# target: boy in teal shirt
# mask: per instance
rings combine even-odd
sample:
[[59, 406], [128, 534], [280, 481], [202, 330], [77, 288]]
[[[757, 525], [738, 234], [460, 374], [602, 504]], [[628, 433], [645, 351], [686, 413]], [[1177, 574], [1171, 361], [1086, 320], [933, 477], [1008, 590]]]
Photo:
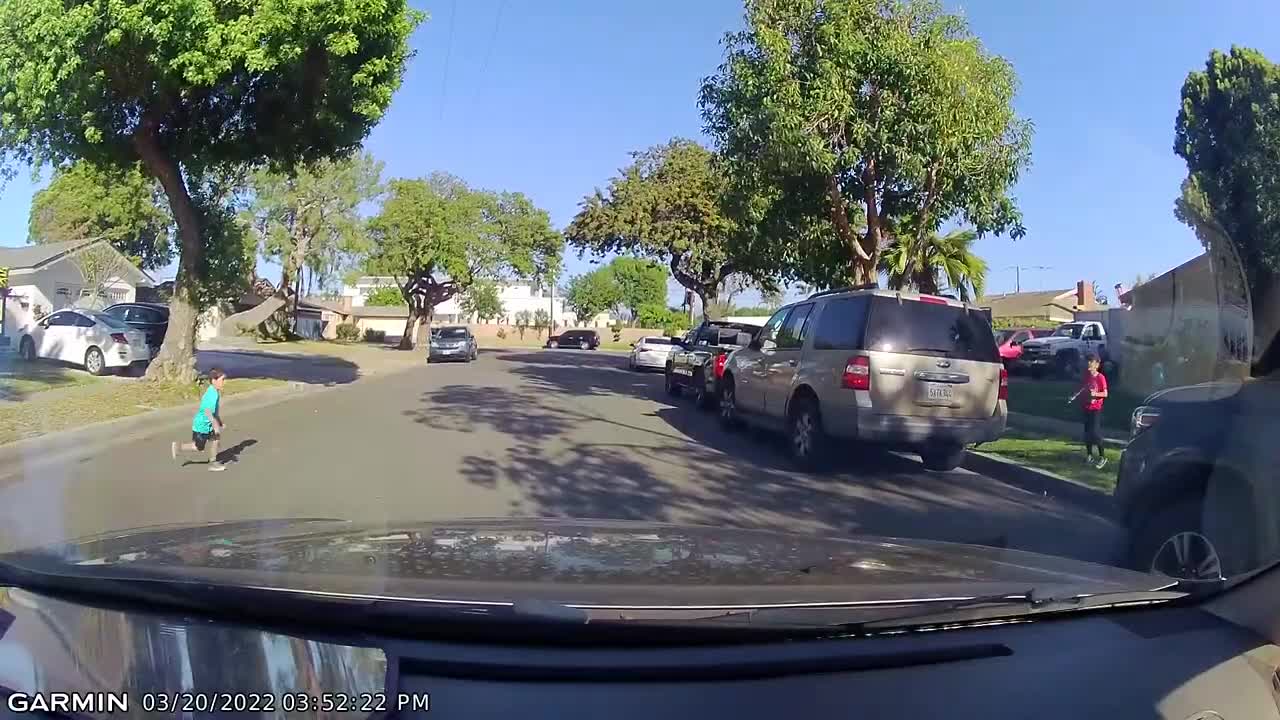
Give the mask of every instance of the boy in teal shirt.
[[225, 381], [225, 372], [218, 368], [212, 368], [209, 373], [210, 385], [205, 392], [192, 421], [192, 441], [187, 443], [172, 442], [171, 447], [171, 457], [176, 460], [180, 449], [185, 452], [194, 452], [203, 451], [207, 446], [209, 455], [208, 470], [215, 472], [225, 470], [225, 466], [216, 460], [219, 444], [219, 438], [224, 427], [219, 414], [220, 397]]

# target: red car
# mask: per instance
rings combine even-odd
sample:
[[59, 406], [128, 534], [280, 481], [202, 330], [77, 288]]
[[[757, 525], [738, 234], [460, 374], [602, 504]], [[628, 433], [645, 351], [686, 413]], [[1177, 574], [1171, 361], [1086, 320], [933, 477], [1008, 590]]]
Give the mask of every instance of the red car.
[[1022, 353], [1022, 344], [1025, 340], [1047, 336], [1053, 333], [1053, 329], [1033, 328], [1012, 328], [997, 331], [995, 337], [1001, 358], [1006, 367], [1010, 367], [1016, 364]]

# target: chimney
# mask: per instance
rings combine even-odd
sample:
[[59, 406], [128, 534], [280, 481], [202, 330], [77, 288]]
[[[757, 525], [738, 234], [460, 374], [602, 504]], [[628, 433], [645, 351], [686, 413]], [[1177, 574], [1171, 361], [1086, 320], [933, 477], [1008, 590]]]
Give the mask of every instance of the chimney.
[[337, 304], [343, 314], [349, 316], [352, 312], [352, 297], [348, 295], [342, 295], [337, 298]]
[[1082, 280], [1077, 282], [1076, 289], [1076, 301], [1077, 309], [1089, 309], [1093, 307], [1095, 303], [1095, 296], [1092, 282]]

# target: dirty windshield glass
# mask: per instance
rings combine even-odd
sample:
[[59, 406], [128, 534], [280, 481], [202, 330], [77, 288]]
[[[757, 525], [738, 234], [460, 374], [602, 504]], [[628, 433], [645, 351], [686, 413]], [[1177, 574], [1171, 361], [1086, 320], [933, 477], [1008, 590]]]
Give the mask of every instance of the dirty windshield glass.
[[[145, 605], [147, 583], [184, 578], [200, 612], [254, 614], [258, 605], [217, 594], [226, 587], [309, 589], [336, 603], [452, 601], [547, 608], [519, 621], [541, 622], [568, 607], [609, 607], [608, 622], [628, 622], [635, 606], [672, 625], [717, 608], [949, 599], [1020, 593], [1149, 591], [1174, 579], [1227, 585], [1280, 559], [1280, 383], [1270, 382], [1280, 360], [1280, 38], [1266, 3], [1017, 3], [1000, 0], [709, 0], [682, 3], [450, 1], [0, 0], [0, 307], [0, 585], [74, 578], [76, 592], [128, 594]], [[802, 611], [787, 622], [830, 622]]]

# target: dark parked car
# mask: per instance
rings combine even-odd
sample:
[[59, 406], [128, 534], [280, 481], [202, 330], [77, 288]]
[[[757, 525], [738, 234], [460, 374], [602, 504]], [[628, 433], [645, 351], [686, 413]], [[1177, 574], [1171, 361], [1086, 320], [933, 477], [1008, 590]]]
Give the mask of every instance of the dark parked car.
[[1187, 579], [1210, 580], [1239, 575], [1280, 558], [1280, 483], [1276, 482], [1275, 468], [1280, 464], [1280, 445], [1273, 430], [1280, 415], [1280, 382], [1271, 377], [1241, 381], [1222, 381], [1165, 389], [1150, 396], [1131, 416], [1131, 439], [1121, 457], [1115, 496], [1124, 522], [1130, 531], [1129, 562], [1136, 568]]
[[148, 345], [151, 349], [153, 357], [162, 344], [167, 328], [169, 320], [169, 308], [165, 305], [153, 303], [133, 302], [135, 303], [120, 303], [109, 306], [103, 312], [122, 321], [129, 326], [143, 331], [146, 335]]
[[430, 336], [428, 362], [437, 362], [447, 360], [458, 360], [469, 362], [475, 360], [478, 354], [478, 344], [475, 337], [466, 326], [443, 326], [432, 330]]
[[694, 392], [695, 404], [700, 408], [709, 409], [719, 397], [719, 380], [723, 373], [727, 356], [733, 351], [748, 344], [762, 327], [757, 325], [707, 320], [689, 332], [682, 341], [683, 347], [672, 352], [667, 362], [665, 385], [668, 394], [675, 396], [687, 388]]
[[599, 334], [594, 330], [582, 329], [566, 330], [558, 335], [549, 336], [546, 344], [546, 348], [576, 348], [584, 350], [594, 350], [598, 348], [601, 342]]

